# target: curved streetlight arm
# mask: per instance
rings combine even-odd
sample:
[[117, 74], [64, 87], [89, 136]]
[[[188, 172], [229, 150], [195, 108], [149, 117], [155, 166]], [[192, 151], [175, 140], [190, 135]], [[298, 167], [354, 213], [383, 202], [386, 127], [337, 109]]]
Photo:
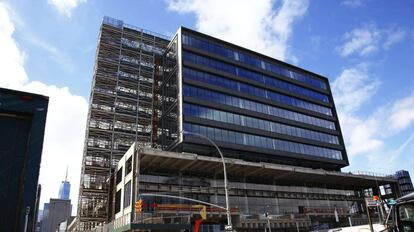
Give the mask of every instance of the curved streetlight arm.
[[142, 193], [137, 196], [141, 197], [150, 196], [160, 197], [171, 198], [185, 200], [194, 202], [207, 205], [224, 210], [226, 210], [226, 208], [218, 205], [207, 202], [194, 199], [185, 197], [178, 196], [172, 195], [161, 194], [153, 193]]
[[226, 165], [223, 154], [215, 142], [206, 136], [197, 133], [185, 131], [184, 130], [180, 132], [183, 134], [185, 134], [194, 135], [205, 139], [211, 143], [216, 149], [219, 153], [223, 164], [224, 176], [224, 184], [226, 203], [226, 210], [228, 225], [231, 229], [232, 227], [231, 216], [230, 212], [228, 194], [228, 185], [227, 180]]

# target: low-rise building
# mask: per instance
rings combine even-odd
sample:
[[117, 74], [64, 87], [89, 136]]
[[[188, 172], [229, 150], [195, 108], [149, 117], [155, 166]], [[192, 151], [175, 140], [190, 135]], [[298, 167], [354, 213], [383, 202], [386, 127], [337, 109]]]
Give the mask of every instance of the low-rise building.
[[[272, 228], [286, 231], [299, 229], [305, 231], [326, 227], [348, 225], [350, 216], [353, 225], [367, 223], [364, 206], [365, 190], [370, 189], [371, 194], [378, 195], [378, 186], [389, 184], [395, 187], [398, 183], [394, 178], [383, 176], [372, 176], [270, 163], [245, 161], [240, 159], [225, 158], [229, 183], [229, 199], [232, 222], [236, 231], [262, 231], [270, 224]], [[203, 202], [220, 206], [225, 206], [223, 174], [223, 164], [221, 158], [189, 153], [168, 152], [150, 148], [138, 148], [134, 144], [121, 159], [116, 170], [113, 208], [114, 220], [112, 224], [115, 231], [126, 231], [134, 229], [144, 229], [154, 231], [168, 231], [168, 229], [189, 229], [200, 215], [196, 206]], [[226, 223], [226, 215], [223, 209], [207, 205], [207, 218], [202, 224], [204, 231], [216, 231]], [[193, 202], [184, 198], [193, 199], [200, 202]], [[394, 192], [393, 198], [397, 196], [399, 192]], [[269, 223], [264, 214], [269, 215]], [[139, 200], [144, 203], [136, 205]]]

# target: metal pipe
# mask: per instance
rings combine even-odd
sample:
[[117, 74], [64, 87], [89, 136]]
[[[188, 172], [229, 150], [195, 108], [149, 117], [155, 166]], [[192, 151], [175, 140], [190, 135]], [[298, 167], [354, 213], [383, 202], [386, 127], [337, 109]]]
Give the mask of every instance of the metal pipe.
[[227, 180], [226, 165], [223, 154], [219, 148], [216, 143], [206, 136], [197, 133], [185, 131], [183, 129], [182, 133], [184, 134], [188, 134], [198, 136], [205, 139], [211, 143], [216, 149], [219, 153], [221, 157], [223, 165], [224, 177], [224, 185], [225, 193], [226, 205], [227, 223], [228, 221], [226, 228], [225, 226], [225, 231], [232, 231], [233, 229], [231, 220], [231, 216], [230, 212], [228, 194], [228, 185]]

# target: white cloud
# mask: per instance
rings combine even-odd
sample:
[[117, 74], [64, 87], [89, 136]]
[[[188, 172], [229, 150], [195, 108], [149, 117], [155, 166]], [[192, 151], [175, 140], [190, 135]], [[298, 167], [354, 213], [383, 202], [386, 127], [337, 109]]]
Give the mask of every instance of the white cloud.
[[169, 9], [181, 13], [194, 13], [197, 19], [196, 28], [202, 32], [273, 57], [283, 60], [289, 59], [295, 62], [296, 58], [289, 52], [288, 40], [292, 33], [292, 24], [306, 13], [309, 4], [307, 0], [283, 0], [276, 8], [276, 2], [271, 0], [256, 1], [240, 0], [225, 0], [221, 1], [207, 0], [176, 0], [169, 3]]
[[380, 37], [380, 31], [373, 26], [365, 26], [367, 27], [357, 28], [345, 34], [344, 39], [348, 41], [340, 48], [340, 54], [342, 57], [346, 57], [355, 53], [356, 53], [362, 56], [367, 55], [374, 52], [374, 51], [378, 50], [378, 44]]
[[372, 78], [369, 74], [369, 68], [367, 64], [363, 63], [354, 67], [345, 69], [341, 73], [332, 84], [332, 90], [338, 112], [341, 125], [348, 153], [352, 156], [369, 152], [377, 149], [383, 145], [383, 142], [377, 137], [378, 133], [378, 120], [372, 117], [363, 119], [357, 116], [356, 113], [364, 103], [366, 103], [376, 92], [380, 84], [378, 80]]
[[391, 110], [391, 113], [388, 120], [390, 128], [394, 130], [399, 131], [404, 129], [411, 125], [414, 121], [414, 93], [411, 94], [411, 95], [405, 98], [399, 100], [394, 103]]
[[72, 185], [71, 195], [72, 203], [76, 208], [79, 183], [79, 177], [82, 154], [85, 127], [88, 105], [85, 98], [72, 94], [67, 87], [60, 87], [30, 80], [29, 79], [24, 67], [25, 56], [13, 38], [14, 26], [11, 20], [8, 8], [5, 4], [0, 2], [0, 52], [0, 87], [11, 88], [36, 93], [49, 96], [49, 107], [46, 124], [41, 166], [39, 180], [42, 187], [41, 203], [47, 202], [49, 198], [53, 198], [57, 197], [60, 182], [64, 179], [66, 165], [70, 169], [68, 178]]
[[369, 75], [368, 64], [362, 63], [354, 67], [343, 70], [337, 79], [332, 83], [332, 87], [335, 99], [336, 106], [341, 109], [342, 112], [346, 113], [350, 113], [355, 111], [360, 108], [361, 105], [370, 99], [377, 90], [379, 86], [380, 82], [375, 79], [373, 81]]
[[401, 155], [404, 150], [405, 152], [405, 150], [410, 143], [414, 140], [414, 133], [412, 133], [397, 149], [393, 152], [392, 152], [390, 157], [390, 161], [394, 161], [397, 157]]
[[72, 10], [76, 8], [80, 3], [84, 3], [87, 1], [85, 0], [48, 0], [48, 3], [54, 6], [58, 11], [60, 13], [64, 15], [69, 18], [71, 17], [71, 14]]
[[[414, 133], [407, 137], [402, 139], [401, 144], [394, 147], [388, 141], [402, 135], [398, 133], [408, 129], [414, 124], [414, 93], [404, 98], [395, 100], [378, 107], [373, 107], [372, 113], [365, 114], [359, 111], [365, 108], [380, 87], [380, 82], [371, 74], [369, 65], [363, 63], [353, 67], [344, 69], [332, 84], [332, 90], [338, 112], [340, 123], [351, 165], [350, 169], [355, 166], [383, 172], [396, 171], [392, 169], [398, 168], [398, 161], [396, 158], [405, 152], [407, 148], [414, 140]], [[368, 163], [364, 164], [352, 162], [361, 156], [366, 158]], [[387, 164], [384, 168], [384, 160], [387, 160]]]
[[0, 67], [0, 86], [5, 86], [6, 84], [12, 88], [21, 85], [21, 83], [27, 82], [28, 78], [23, 66], [25, 58], [24, 53], [19, 50], [12, 36], [14, 30], [14, 26], [9, 16], [9, 8], [4, 3], [0, 2]]
[[376, 118], [372, 117], [366, 118], [359, 117], [353, 114], [339, 112], [338, 118], [339, 117], [347, 151], [351, 159], [355, 156], [358, 155], [370, 153], [375, 151], [382, 147], [384, 144], [381, 137], [378, 136], [380, 126], [380, 122]]
[[22, 39], [24, 39], [31, 44], [47, 52], [53, 61], [60, 65], [64, 70], [69, 72], [73, 72], [74, 68], [74, 67], [71, 60], [60, 50], [56, 47], [51, 44], [46, 42], [47, 41], [42, 40], [31, 34], [26, 34], [24, 38]]
[[384, 49], [388, 50], [392, 45], [397, 43], [401, 41], [405, 38], [406, 34], [406, 31], [400, 28], [401, 29], [389, 30], [386, 32], [387, 36], [383, 45]]
[[405, 29], [392, 27], [387, 29], [379, 29], [372, 24], [368, 24], [358, 28], [353, 29], [351, 32], [346, 32], [342, 39], [346, 42], [342, 46], [338, 47], [339, 52], [342, 57], [347, 57], [356, 54], [362, 56], [366, 56], [380, 50], [381, 47], [386, 50], [387, 50], [393, 45], [403, 40], [406, 35]]
[[352, 8], [356, 8], [360, 7], [365, 6], [365, 2], [367, 1], [361, 0], [343, 0], [341, 3], [341, 4]]

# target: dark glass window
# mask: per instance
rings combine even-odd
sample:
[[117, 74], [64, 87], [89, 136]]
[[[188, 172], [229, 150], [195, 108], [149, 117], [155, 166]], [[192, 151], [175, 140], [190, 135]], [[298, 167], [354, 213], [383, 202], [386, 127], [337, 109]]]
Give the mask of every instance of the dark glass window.
[[[286, 90], [318, 100], [325, 102], [329, 102], [329, 99], [327, 95], [293, 84], [262, 74], [254, 72], [241, 68], [225, 63], [205, 57], [200, 56], [193, 53], [188, 52], [184, 52], [184, 60], [189, 61], [193, 63], [199, 64], [216, 69], [223, 71], [228, 73], [242, 78], [251, 80], [277, 88]], [[215, 65], [219, 63], [221, 65]]]
[[131, 172], [132, 168], [132, 156], [126, 161], [125, 166], [125, 176], [126, 176]]
[[[236, 51], [214, 43], [187, 35], [182, 35], [183, 39], [183, 44], [198, 48], [208, 52], [214, 53], [221, 56], [241, 62], [252, 66], [258, 68], [284, 76], [298, 81], [303, 82], [318, 88], [326, 89], [326, 84], [322, 81], [304, 74], [289, 69], [278, 64], [274, 63], [267, 62], [258, 58], [242, 53]], [[229, 69], [228, 67], [225, 68]]]
[[123, 177], [122, 172], [122, 167], [117, 171], [116, 176], [116, 184], [119, 184], [122, 180]]
[[[282, 103], [309, 110], [328, 115], [332, 116], [332, 112], [329, 108], [302, 100], [297, 98], [288, 96], [278, 93], [256, 87], [251, 86], [243, 83], [232, 80], [230, 80], [220, 76], [209, 74], [184, 67], [183, 72], [184, 79], [190, 79], [199, 81], [222, 87], [248, 94], [254, 95], [260, 97], [276, 101]], [[229, 101], [232, 99], [228, 98], [227, 101]]]
[[115, 213], [116, 213], [120, 212], [121, 206], [121, 190], [120, 190], [116, 192], [115, 197]]
[[125, 208], [129, 206], [130, 206], [131, 202], [131, 181], [129, 181], [126, 185], [125, 183], [124, 190], [124, 208]]
[[[207, 133], [209, 127], [188, 123], [184, 123], [184, 127], [189, 129], [189, 131], [207, 136], [212, 139], [218, 141], [237, 144], [263, 148], [301, 154], [306, 155], [328, 158], [331, 159], [342, 160], [342, 152], [338, 150], [325, 148], [316, 146], [293, 142], [249, 134], [226, 130], [222, 129], [214, 128], [214, 137], [212, 137], [210, 133]], [[229, 137], [233, 135], [234, 139]]]
[[[334, 122], [295, 112], [279, 108], [248, 100], [219, 93], [213, 91], [200, 88], [188, 85], [184, 85], [184, 96], [189, 97], [193, 97], [217, 103], [245, 109], [262, 113], [283, 118], [317, 126], [334, 130], [336, 129]], [[210, 93], [212, 97], [208, 97], [206, 93]], [[226, 101], [227, 98], [233, 99], [230, 101]]]

